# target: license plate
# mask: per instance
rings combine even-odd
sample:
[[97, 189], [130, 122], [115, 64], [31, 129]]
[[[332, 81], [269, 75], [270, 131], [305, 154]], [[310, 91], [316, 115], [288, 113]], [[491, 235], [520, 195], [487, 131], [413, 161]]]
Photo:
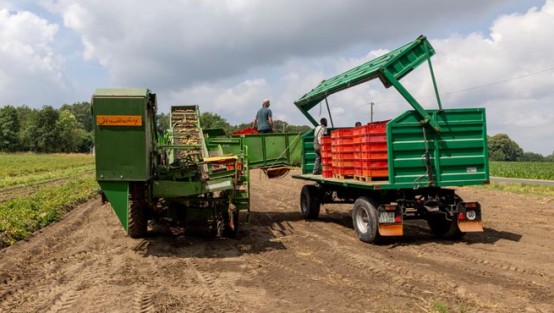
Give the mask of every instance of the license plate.
[[395, 212], [379, 212], [379, 223], [394, 223], [395, 221]]

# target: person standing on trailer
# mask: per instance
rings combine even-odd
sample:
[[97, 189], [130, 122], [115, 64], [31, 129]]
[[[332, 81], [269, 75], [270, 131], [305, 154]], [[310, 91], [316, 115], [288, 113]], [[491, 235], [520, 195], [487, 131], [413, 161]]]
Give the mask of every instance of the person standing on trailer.
[[264, 99], [262, 103], [262, 108], [259, 109], [257, 113], [252, 127], [257, 129], [259, 133], [271, 133], [273, 130], [273, 126], [272, 113], [269, 108], [270, 104], [270, 99]]
[[326, 118], [321, 118], [319, 127], [318, 125], [314, 132], [314, 148], [316, 156], [314, 164], [313, 173], [315, 175], [321, 174], [319, 172], [321, 165], [321, 149], [320, 140], [323, 135], [325, 135], [327, 125], [327, 121]]

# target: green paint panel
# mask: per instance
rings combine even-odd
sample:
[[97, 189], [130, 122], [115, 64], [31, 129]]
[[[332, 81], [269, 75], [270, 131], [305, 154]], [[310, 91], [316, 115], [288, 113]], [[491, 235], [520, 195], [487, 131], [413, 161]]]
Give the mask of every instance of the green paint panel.
[[[481, 108], [475, 109], [451, 109], [439, 111], [430, 110], [426, 112], [435, 119], [442, 130], [440, 133], [433, 131], [429, 126], [425, 126], [427, 142], [433, 177], [436, 186], [455, 186], [479, 184], [489, 180], [489, 175], [485, 110]], [[414, 111], [409, 111], [390, 121], [387, 125], [387, 133], [389, 160], [389, 180], [392, 185], [410, 185], [426, 186], [428, 182], [425, 158], [425, 142], [422, 127], [419, 122], [419, 114]]]
[[[95, 140], [96, 178], [100, 181], [110, 180], [114, 181], [147, 181], [151, 175], [151, 166], [150, 157], [152, 149], [152, 117], [148, 115], [147, 105], [151, 99], [151, 95], [147, 89], [98, 89], [93, 96], [92, 104], [95, 127]], [[98, 125], [97, 116], [128, 116], [141, 117], [142, 125], [138, 126]]]
[[302, 161], [302, 134], [292, 133], [269, 133], [271, 134], [241, 135], [238, 137], [227, 138], [221, 137], [211, 138], [207, 138], [207, 145], [219, 145], [224, 155], [231, 154], [239, 155], [248, 147], [247, 155], [250, 167], [255, 168], [266, 167], [280, 165], [300, 165]]
[[173, 181], [157, 180], [153, 180], [153, 188], [152, 192], [154, 197], [164, 198], [181, 197], [193, 196], [202, 193], [202, 182], [193, 182]]
[[128, 231], [128, 213], [129, 201], [128, 203], [129, 195], [129, 183], [122, 181], [98, 181], [99, 184], [102, 190], [109, 201], [112, 208], [120, 221], [126, 232]]

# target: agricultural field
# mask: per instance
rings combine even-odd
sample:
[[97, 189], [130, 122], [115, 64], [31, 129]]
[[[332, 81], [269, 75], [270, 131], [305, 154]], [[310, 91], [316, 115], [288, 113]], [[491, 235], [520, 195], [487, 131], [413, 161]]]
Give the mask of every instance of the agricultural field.
[[[150, 229], [147, 238], [135, 239], [127, 237], [109, 204], [102, 204], [96, 193], [98, 187], [94, 179], [94, 158], [88, 155], [0, 155], [3, 186], [0, 191], [0, 240], [4, 248], [0, 250], [0, 312], [242, 312], [440, 312], [444, 313], [481, 312], [554, 312], [554, 264], [544, 261], [554, 259], [553, 227], [549, 221], [554, 215], [554, 198], [532, 194], [519, 194], [493, 189], [465, 187], [456, 190], [463, 199], [480, 201], [484, 214], [484, 233], [469, 233], [461, 241], [446, 241], [435, 238], [424, 221], [406, 221], [404, 237], [391, 238], [378, 245], [368, 245], [358, 240], [353, 230], [350, 204], [323, 205], [319, 220], [305, 221], [299, 216], [299, 192], [305, 183], [289, 176], [268, 180], [259, 169], [251, 174], [251, 211], [249, 223], [241, 222], [238, 239], [218, 239], [184, 234], [182, 229], [171, 226], [166, 231]], [[59, 221], [39, 231], [35, 230], [53, 221]], [[19, 169], [12, 164], [26, 164]]]
[[490, 172], [491, 176], [501, 177], [535, 179], [550, 180], [554, 180], [554, 162], [490, 162]]
[[0, 247], [8, 246], [21, 239], [26, 239], [35, 231], [55, 221], [60, 220], [68, 210], [94, 197], [98, 188], [94, 178], [94, 157], [90, 155], [78, 154], [27, 154], [0, 154]]

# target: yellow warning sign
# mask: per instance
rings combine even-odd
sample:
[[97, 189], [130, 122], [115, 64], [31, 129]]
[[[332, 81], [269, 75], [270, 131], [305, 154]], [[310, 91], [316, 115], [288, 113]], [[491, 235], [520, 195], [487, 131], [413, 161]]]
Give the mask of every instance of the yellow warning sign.
[[142, 126], [142, 116], [130, 115], [97, 115], [96, 120], [97, 125], [106, 126]]

